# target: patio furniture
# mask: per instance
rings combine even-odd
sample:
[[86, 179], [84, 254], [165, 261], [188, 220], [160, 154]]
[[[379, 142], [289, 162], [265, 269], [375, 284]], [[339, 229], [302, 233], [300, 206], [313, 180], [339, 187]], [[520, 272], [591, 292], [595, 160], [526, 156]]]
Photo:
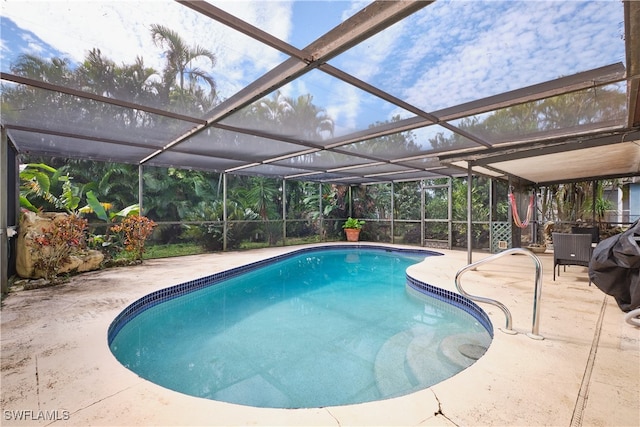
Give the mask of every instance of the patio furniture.
[[[574, 265], [588, 267], [592, 253], [592, 235], [586, 234], [553, 233], [554, 263], [554, 282], [556, 275], [556, 268], [559, 274], [559, 265], [565, 266], [565, 272], [567, 265]], [[591, 284], [591, 279], [589, 276], [589, 287]]]
[[574, 234], [587, 234], [591, 235], [592, 239], [592, 241], [591, 242], [596, 244], [600, 242], [599, 233], [599, 229], [597, 226], [589, 227], [572, 226], [571, 229], [571, 233]]

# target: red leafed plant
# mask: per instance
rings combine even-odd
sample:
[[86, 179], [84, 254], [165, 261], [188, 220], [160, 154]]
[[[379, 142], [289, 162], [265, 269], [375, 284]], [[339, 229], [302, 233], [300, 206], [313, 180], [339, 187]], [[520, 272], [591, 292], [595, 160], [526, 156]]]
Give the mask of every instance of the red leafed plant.
[[88, 224], [87, 220], [76, 215], [67, 215], [56, 218], [48, 228], [42, 228], [42, 233], [34, 238], [34, 242], [38, 247], [38, 256], [33, 265], [44, 273], [45, 279], [49, 280], [54, 278], [58, 275], [58, 271], [60, 267], [69, 261], [70, 256], [86, 248], [85, 233]]
[[131, 254], [134, 260], [141, 260], [145, 249], [145, 241], [152, 233], [156, 225], [156, 223], [144, 216], [132, 215], [124, 218], [121, 223], [118, 224], [111, 227], [112, 231], [123, 234], [123, 242], [125, 246], [125, 250]]

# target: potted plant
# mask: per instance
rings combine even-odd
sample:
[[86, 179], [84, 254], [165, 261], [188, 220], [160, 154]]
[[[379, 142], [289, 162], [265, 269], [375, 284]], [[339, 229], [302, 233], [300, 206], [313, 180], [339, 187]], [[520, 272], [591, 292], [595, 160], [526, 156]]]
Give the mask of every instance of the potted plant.
[[532, 252], [538, 254], [545, 253], [545, 252], [547, 248], [545, 243], [535, 243], [528, 245], [526, 248]]
[[356, 219], [349, 217], [343, 225], [342, 227], [344, 230], [348, 241], [355, 242], [359, 240], [359, 234], [363, 225], [365, 224], [365, 221]]

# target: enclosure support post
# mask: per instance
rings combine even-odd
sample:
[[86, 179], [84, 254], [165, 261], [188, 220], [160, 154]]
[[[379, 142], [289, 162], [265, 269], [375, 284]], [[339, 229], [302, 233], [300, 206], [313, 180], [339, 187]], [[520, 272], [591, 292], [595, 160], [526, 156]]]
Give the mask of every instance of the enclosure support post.
[[283, 242], [283, 246], [286, 246], [286, 238], [287, 240], [286, 231], [286, 179], [282, 178], [282, 217], [283, 223], [282, 228]]
[[0, 288], [2, 293], [8, 292], [8, 264], [9, 260], [8, 247], [8, 235], [7, 230], [8, 212], [8, 143], [6, 130], [3, 126], [0, 131], [0, 182], [4, 183], [5, 188], [0, 194], [0, 282], [1, 280]]
[[390, 228], [391, 238], [391, 243], [394, 244], [395, 242], [394, 224], [395, 220], [394, 215], [394, 202], [395, 198], [394, 191], [394, 182], [391, 182], [391, 216], [390, 214], [391, 220]]
[[489, 192], [488, 190], [489, 207], [489, 252], [492, 252], [493, 232], [493, 224], [494, 218], [493, 214], [494, 206], [494, 198], [495, 194], [494, 187], [494, 179], [490, 177], [489, 182]]
[[[515, 246], [514, 243], [514, 233], [513, 228], [514, 230], [513, 223], [513, 218], [512, 209], [507, 209], [507, 220], [509, 225], [510, 235], [510, 246], [511, 248]], [[512, 191], [512, 180], [510, 176], [509, 175], [508, 182], [508, 191]]]
[[325, 236], [326, 234], [324, 228], [324, 218], [322, 200], [322, 183], [318, 183], [318, 192], [319, 192], [318, 196], [319, 206], [318, 205], [319, 211], [319, 225], [320, 241], [325, 241]]
[[425, 246], [425, 209], [425, 181], [421, 179], [420, 183], [421, 205], [420, 204], [421, 230], [421, 246]]
[[139, 163], [138, 172], [138, 177], [139, 181], [138, 190], [138, 197], [139, 215], [142, 216], [144, 215], [143, 206], [143, 165]]
[[592, 184], [592, 224], [596, 226], [596, 209], [597, 185], [597, 181], [593, 179]]
[[453, 215], [452, 196], [453, 192], [452, 188], [453, 184], [453, 178], [449, 177], [448, 180], [448, 196], [447, 194], [448, 202], [448, 214], [447, 212], [448, 218], [448, 249], [452, 249], [453, 245]]
[[468, 163], [467, 184], [467, 253], [468, 251], [467, 258], [468, 264], [472, 264], [472, 167], [471, 162]]
[[539, 230], [540, 228], [540, 222], [538, 212], [538, 191], [539, 189], [537, 185], [534, 185], [533, 192], [534, 203], [533, 208], [534, 209], [533, 214], [533, 219], [531, 233], [533, 234], [529, 240], [535, 244], [542, 243], [538, 241]]
[[223, 251], [227, 251], [227, 174], [223, 172]]

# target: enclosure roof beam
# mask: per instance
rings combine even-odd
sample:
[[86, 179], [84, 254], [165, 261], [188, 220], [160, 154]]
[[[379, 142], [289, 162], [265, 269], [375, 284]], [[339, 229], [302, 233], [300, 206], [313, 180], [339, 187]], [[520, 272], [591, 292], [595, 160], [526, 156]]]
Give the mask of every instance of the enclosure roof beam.
[[472, 155], [462, 155], [454, 156], [444, 155], [440, 157], [441, 161], [448, 163], [462, 160], [467, 161], [473, 161], [474, 165], [481, 166], [486, 166], [493, 163], [509, 161], [550, 154], [554, 154], [576, 150], [626, 142], [640, 139], [640, 128], [630, 132], [611, 132], [607, 133], [575, 138], [571, 140], [562, 139], [561, 141], [544, 143], [536, 142], [528, 144], [525, 146], [520, 145], [516, 147], [488, 150]]
[[626, 56], [628, 87], [628, 104], [629, 108], [628, 115], [628, 126], [640, 126], [640, 2], [626, 0], [624, 4], [626, 52]]
[[430, 113], [442, 121], [448, 121], [492, 111], [567, 93], [623, 81], [625, 77], [625, 69], [622, 62], [606, 66], [549, 81], [485, 98], [436, 111]]

